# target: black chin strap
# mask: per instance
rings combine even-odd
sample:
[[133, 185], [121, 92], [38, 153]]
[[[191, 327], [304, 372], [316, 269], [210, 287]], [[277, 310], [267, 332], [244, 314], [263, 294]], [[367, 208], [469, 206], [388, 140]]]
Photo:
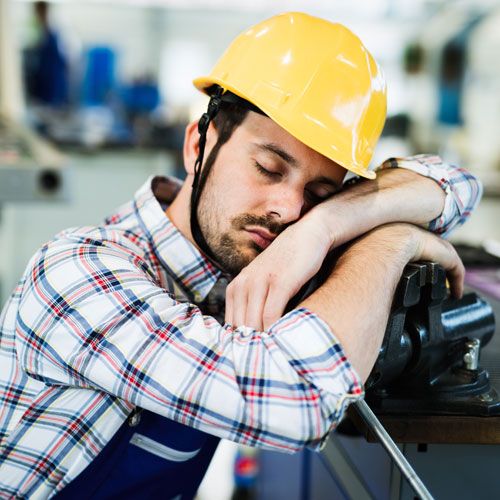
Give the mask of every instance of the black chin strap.
[[215, 264], [220, 267], [203, 234], [199, 225], [197, 213], [198, 206], [204, 184], [209, 173], [205, 171], [202, 176], [202, 167], [206, 142], [206, 136], [210, 123], [219, 111], [222, 100], [223, 89], [219, 87], [216, 93], [212, 95], [209, 102], [207, 111], [201, 117], [198, 123], [199, 141], [199, 153], [194, 166], [194, 173], [191, 196], [190, 219], [191, 232], [195, 242], [203, 253]]
[[207, 110], [201, 117], [198, 123], [199, 141], [199, 153], [194, 166], [194, 174], [192, 186], [190, 209], [190, 223], [192, 236], [199, 248], [205, 255], [216, 267], [222, 268], [216, 257], [210, 248], [203, 234], [199, 224], [197, 211], [202, 192], [207, 179], [209, 172], [206, 167], [202, 170], [205, 149], [207, 132], [210, 124], [219, 111], [222, 102], [233, 103], [259, 113], [264, 114], [261, 110], [249, 102], [241, 98], [230, 92], [226, 92], [217, 85], [211, 95]]

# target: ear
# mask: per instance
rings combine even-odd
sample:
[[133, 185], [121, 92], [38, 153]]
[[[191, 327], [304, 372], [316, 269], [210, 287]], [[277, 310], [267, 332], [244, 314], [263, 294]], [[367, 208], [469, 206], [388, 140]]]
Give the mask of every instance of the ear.
[[185, 131], [184, 143], [183, 148], [183, 154], [184, 166], [186, 171], [188, 175], [194, 175], [194, 167], [199, 151], [199, 143], [198, 120], [195, 120], [187, 125]]
[[[186, 125], [183, 152], [183, 156], [185, 169], [188, 175], [194, 175], [194, 166], [199, 153], [199, 143], [198, 120], [196, 120]], [[217, 140], [217, 133], [213, 123], [210, 123], [207, 132], [207, 137], [204, 156], [206, 158], [210, 150]]]

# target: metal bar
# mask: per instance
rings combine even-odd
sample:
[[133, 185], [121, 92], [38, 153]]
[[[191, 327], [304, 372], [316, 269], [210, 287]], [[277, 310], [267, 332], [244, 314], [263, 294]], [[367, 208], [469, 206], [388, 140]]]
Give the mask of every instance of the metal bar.
[[379, 440], [410, 485], [421, 500], [433, 500], [432, 496], [409, 463], [389, 435], [370, 408], [364, 400], [358, 400], [353, 404], [364, 421], [367, 426]]
[[[402, 483], [403, 483], [401, 471], [392, 463], [390, 471], [390, 487], [389, 500], [400, 500], [402, 497]], [[404, 454], [405, 447], [404, 445], [398, 446]]]

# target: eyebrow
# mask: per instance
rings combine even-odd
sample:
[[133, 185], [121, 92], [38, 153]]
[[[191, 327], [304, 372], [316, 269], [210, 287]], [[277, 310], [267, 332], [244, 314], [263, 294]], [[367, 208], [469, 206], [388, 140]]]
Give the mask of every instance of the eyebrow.
[[264, 144], [256, 144], [259, 149], [273, 153], [289, 164], [293, 167], [298, 167], [298, 161], [292, 156], [277, 145], [273, 143], [266, 143]]
[[[257, 147], [262, 150], [270, 152], [278, 156], [283, 160], [293, 167], [298, 167], [299, 164], [296, 158], [295, 158], [285, 151], [279, 146], [274, 143], [265, 143], [263, 144], [257, 144]], [[325, 176], [317, 177], [313, 182], [317, 183], [326, 184], [332, 186], [337, 190], [341, 190], [341, 185], [332, 179]]]

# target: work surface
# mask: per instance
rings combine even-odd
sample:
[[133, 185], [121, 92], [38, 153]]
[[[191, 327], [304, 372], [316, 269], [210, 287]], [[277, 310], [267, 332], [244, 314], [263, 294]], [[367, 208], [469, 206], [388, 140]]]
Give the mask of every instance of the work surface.
[[[378, 417], [394, 441], [400, 443], [450, 443], [473, 444], [500, 444], [500, 416], [490, 417], [463, 416], [423, 415], [406, 416], [402, 415], [378, 415]], [[481, 352], [480, 364], [489, 371], [492, 386], [500, 393], [500, 302], [485, 296], [494, 309], [496, 320], [496, 331], [491, 341]], [[366, 428], [354, 411], [350, 411], [349, 415], [360, 432], [371, 442], [377, 441]]]

